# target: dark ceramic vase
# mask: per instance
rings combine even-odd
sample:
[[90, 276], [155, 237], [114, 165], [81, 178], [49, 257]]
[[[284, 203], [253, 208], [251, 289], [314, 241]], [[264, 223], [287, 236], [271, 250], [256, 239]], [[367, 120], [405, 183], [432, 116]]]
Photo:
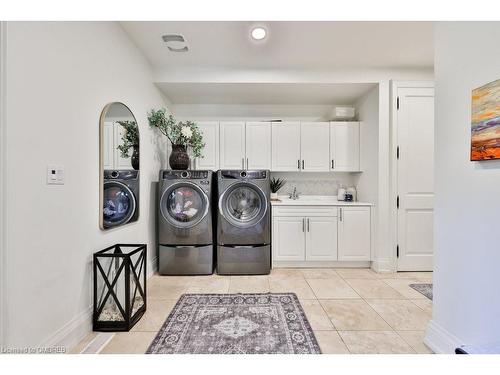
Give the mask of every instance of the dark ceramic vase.
[[170, 156], [169, 161], [170, 167], [174, 170], [188, 170], [190, 163], [190, 159], [187, 153], [186, 146], [182, 145], [178, 145], [172, 144], [172, 152]]
[[134, 170], [139, 170], [139, 146], [133, 146], [133, 152], [131, 158], [131, 164]]

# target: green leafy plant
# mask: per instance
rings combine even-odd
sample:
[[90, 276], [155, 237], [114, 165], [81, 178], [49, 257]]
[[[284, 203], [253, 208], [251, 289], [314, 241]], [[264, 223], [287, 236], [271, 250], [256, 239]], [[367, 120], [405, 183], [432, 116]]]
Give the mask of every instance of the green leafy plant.
[[117, 147], [121, 154], [121, 158], [129, 158], [129, 152], [130, 148], [139, 146], [139, 133], [137, 123], [134, 121], [117, 121], [124, 129], [122, 136], [122, 144]]
[[286, 180], [284, 179], [276, 178], [272, 178], [270, 182], [270, 188], [272, 193], [276, 193], [286, 184]]
[[168, 138], [173, 145], [182, 145], [186, 147], [191, 147], [194, 157], [202, 157], [201, 153], [205, 145], [202, 135], [197, 124], [193, 121], [177, 122], [175, 118], [172, 114], [167, 114], [167, 108], [162, 108], [157, 110], [152, 109], [148, 114], [148, 120], [151, 128], [155, 128]]

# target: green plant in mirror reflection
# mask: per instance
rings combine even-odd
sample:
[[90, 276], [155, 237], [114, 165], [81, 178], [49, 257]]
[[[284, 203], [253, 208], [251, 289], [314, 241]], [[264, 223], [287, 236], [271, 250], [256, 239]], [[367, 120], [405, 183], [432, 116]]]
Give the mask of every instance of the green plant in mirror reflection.
[[124, 129], [122, 136], [122, 144], [116, 147], [120, 152], [122, 158], [129, 158], [129, 152], [130, 148], [137, 147], [139, 146], [139, 132], [137, 124], [135, 121], [117, 121]]

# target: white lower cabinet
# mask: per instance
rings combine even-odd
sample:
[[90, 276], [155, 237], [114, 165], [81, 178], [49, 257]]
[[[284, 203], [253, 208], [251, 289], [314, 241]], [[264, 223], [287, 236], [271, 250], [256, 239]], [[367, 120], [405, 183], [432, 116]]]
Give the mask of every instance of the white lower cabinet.
[[307, 266], [307, 262], [314, 262], [315, 266], [320, 262], [355, 261], [370, 261], [371, 248], [370, 229], [370, 207], [366, 206], [336, 207], [327, 206], [305, 207], [282, 206], [273, 208], [272, 243], [272, 251], [273, 263], [285, 262], [289, 264], [295, 262], [300, 266]]
[[306, 220], [306, 261], [337, 261], [337, 217], [308, 217]]
[[272, 241], [273, 253], [273, 258], [276, 260], [291, 261], [305, 261], [305, 246], [304, 217], [291, 217], [278, 217], [273, 220], [273, 237]]
[[338, 261], [369, 261], [371, 258], [370, 243], [371, 228], [370, 230], [370, 207], [343, 207], [339, 209], [338, 230]]

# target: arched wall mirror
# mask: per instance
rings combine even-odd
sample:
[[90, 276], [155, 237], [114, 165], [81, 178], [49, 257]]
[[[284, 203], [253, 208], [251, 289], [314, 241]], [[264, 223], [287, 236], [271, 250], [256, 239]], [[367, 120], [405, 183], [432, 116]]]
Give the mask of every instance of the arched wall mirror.
[[99, 219], [101, 229], [107, 230], [121, 226], [138, 220], [139, 210], [140, 163], [139, 158], [140, 153], [139, 146], [139, 131], [136, 119], [129, 108], [122, 103], [114, 102], [105, 106], [100, 116], [100, 206]]

